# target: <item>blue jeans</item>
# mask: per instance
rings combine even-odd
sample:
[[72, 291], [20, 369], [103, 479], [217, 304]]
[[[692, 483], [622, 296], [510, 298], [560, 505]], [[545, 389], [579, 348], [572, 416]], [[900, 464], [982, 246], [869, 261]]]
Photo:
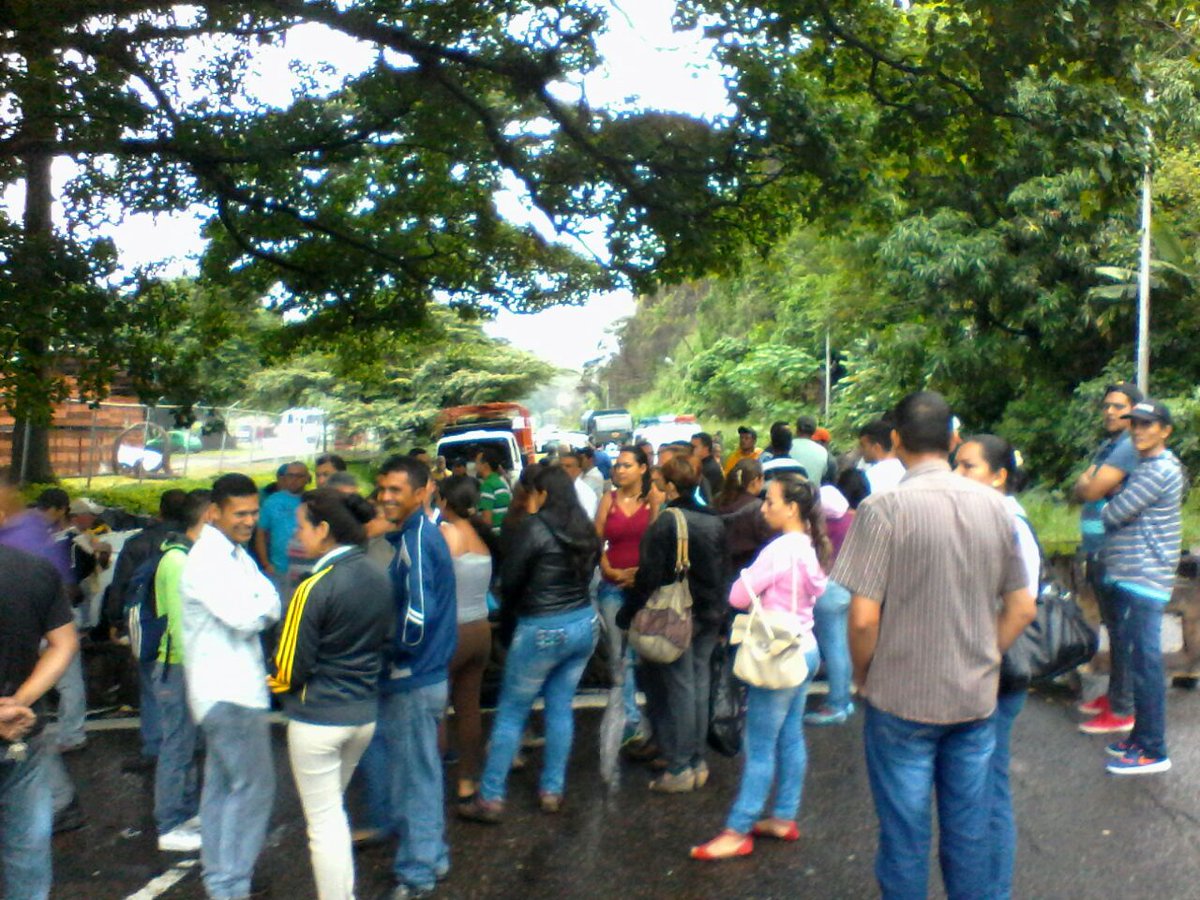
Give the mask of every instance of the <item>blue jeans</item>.
[[69, 664], [56, 685], [59, 694], [57, 734], [57, 741], [60, 747], [71, 747], [86, 742], [85, 724], [86, 714], [86, 690], [83, 665], [83, 654], [81, 650], [73, 655]]
[[1133, 691], [1135, 724], [1129, 739], [1151, 757], [1164, 757], [1168, 756], [1165, 735], [1165, 674], [1161, 643], [1161, 633], [1164, 603], [1116, 587], [1113, 592], [1118, 595], [1118, 602], [1122, 617], [1118, 630], [1130, 653], [1130, 673]]
[[1130, 675], [1131, 649], [1121, 634], [1121, 623], [1124, 617], [1126, 603], [1122, 592], [1104, 578], [1104, 566], [1097, 560], [1089, 556], [1087, 568], [1088, 580], [1094, 590], [1101, 619], [1109, 638], [1110, 656], [1110, 672], [1107, 694], [1112, 711], [1115, 715], [1128, 716], [1133, 714], [1134, 704], [1132, 680]]
[[766, 805], [772, 782], [776, 784], [775, 799], [771, 817], [786, 820], [794, 820], [799, 810], [807, 762], [803, 723], [807, 693], [819, 660], [819, 651], [815, 647], [805, 656], [810, 674], [799, 687], [775, 690], [749, 686], [744, 734], [745, 759], [739, 791], [726, 822], [726, 827], [741, 834], [748, 833]]
[[480, 796], [491, 801], [504, 799], [507, 776], [520, 745], [521, 736], [534, 701], [540, 692], [545, 702], [545, 743], [540, 789], [543, 793], [563, 794], [574, 729], [572, 702], [579, 681], [598, 640], [599, 625], [594, 611], [589, 607], [558, 614], [519, 619], [507, 657], [499, 700], [494, 719], [489, 748], [480, 786]]
[[391, 766], [390, 795], [392, 826], [398, 838], [393, 874], [397, 882], [419, 890], [430, 890], [449, 870], [449, 849], [445, 839], [444, 774], [438, 746], [438, 727], [445, 714], [448, 698], [448, 681], [444, 679], [435, 684], [382, 695], [376, 733], [383, 732], [386, 757]]
[[616, 625], [615, 616], [624, 602], [626, 590], [606, 581], [602, 581], [598, 590], [598, 602], [600, 613], [603, 618], [614, 684], [619, 674], [623, 674], [623, 689], [626, 729], [633, 729], [641, 723], [641, 717], [636, 698], [637, 689], [635, 671], [636, 655], [632, 648], [627, 647], [624, 662], [623, 673], [618, 672], [616, 660], [620, 654], [622, 638], [620, 629]]
[[677, 660], [669, 664], [643, 662], [643, 674], [655, 737], [673, 775], [703, 764], [707, 746], [711, 693], [711, 660], [718, 636], [718, 628], [696, 622], [691, 644]]
[[210, 899], [248, 897], [254, 867], [265, 840], [275, 792], [275, 775], [267, 710], [248, 708], [220, 701], [206, 714], [201, 724], [207, 749], [201, 805], [202, 866], [204, 886]]
[[875, 872], [884, 900], [925, 900], [927, 889], [932, 826], [930, 804], [935, 785], [940, 835], [939, 858], [948, 900], [973, 900], [990, 895], [987, 792], [989, 766], [995, 743], [992, 717], [955, 724], [933, 725], [902, 719], [867, 705], [864, 722], [864, 740], [869, 780], [880, 826]]
[[148, 758], [156, 758], [159, 752], [162, 734], [161, 722], [153, 682], [153, 674], [157, 663], [153, 661], [138, 661], [139, 689], [139, 729], [141, 740], [141, 756]]
[[54, 751], [49, 745], [53, 738], [43, 733], [28, 740], [28, 754], [25, 762], [0, 762], [0, 858], [3, 864], [3, 896], [12, 900], [45, 900], [49, 895], [52, 881], [51, 843], [52, 807], [50, 790], [45, 771], [46, 758]]
[[360, 791], [365, 800], [366, 827], [376, 831], [393, 832], [394, 826], [391, 810], [392, 776], [393, 768], [390, 761], [382, 724], [377, 729], [360, 762], [349, 788], [351, 795]]
[[814, 632], [825, 667], [829, 691], [826, 704], [837, 711], [845, 710], [851, 703], [851, 663], [848, 646], [848, 613], [850, 602], [850, 592], [838, 583], [829, 581], [823, 594], [818, 598], [814, 608]]
[[1013, 808], [1009, 773], [1011, 732], [1016, 718], [1025, 704], [1026, 690], [999, 693], [996, 709], [992, 717], [995, 733], [995, 746], [991, 759], [988, 784], [989, 826], [988, 842], [991, 848], [991, 880], [994, 900], [1006, 900], [1011, 897], [1016, 851], [1017, 831]]
[[184, 667], [177, 664], [164, 667], [160, 663], [154, 674], [154, 687], [161, 715], [162, 739], [155, 772], [154, 813], [158, 835], [166, 834], [197, 814], [199, 810], [199, 786], [196, 760], [198, 732], [187, 703]]

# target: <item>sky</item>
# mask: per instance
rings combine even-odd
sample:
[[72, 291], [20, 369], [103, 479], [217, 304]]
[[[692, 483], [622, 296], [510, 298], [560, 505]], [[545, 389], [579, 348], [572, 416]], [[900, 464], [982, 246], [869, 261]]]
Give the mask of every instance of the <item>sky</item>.
[[[675, 0], [611, 0], [610, 31], [598, 40], [606, 65], [586, 78], [583, 87], [592, 105], [658, 109], [702, 116], [714, 115], [726, 105], [721, 74], [708, 58], [706, 41], [696, 32], [673, 32], [670, 23]], [[534, 314], [520, 315], [501, 310], [485, 330], [558, 366], [571, 369], [616, 350], [616, 343], [609, 331], [614, 323], [634, 312], [634, 299], [627, 290], [596, 295], [582, 306], [553, 308]], [[119, 250], [121, 263], [129, 268], [158, 263], [166, 276], [193, 274], [203, 245], [200, 233], [204, 217], [197, 212], [168, 215], [130, 215], [108, 229]], [[362, 59], [363, 48], [349, 39], [313, 25], [289, 32], [286, 54], [352, 66], [355, 58]], [[281, 67], [263, 63], [258, 91], [285, 104], [290, 96], [290, 83], [272, 77]], [[524, 208], [519, 195], [498, 197], [500, 211], [514, 220], [546, 227], [544, 218]], [[3, 201], [18, 216], [24, 190], [19, 185], [6, 191]], [[56, 181], [61, 184], [70, 174], [71, 162], [59, 159], [56, 164]], [[589, 250], [603, 257], [603, 243], [598, 239]]]

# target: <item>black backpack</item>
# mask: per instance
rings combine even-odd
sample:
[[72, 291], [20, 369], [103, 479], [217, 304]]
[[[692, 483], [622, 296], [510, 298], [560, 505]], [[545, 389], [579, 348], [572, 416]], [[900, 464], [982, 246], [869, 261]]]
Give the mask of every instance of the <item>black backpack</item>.
[[[141, 662], [154, 662], [158, 655], [158, 650], [167, 631], [167, 617], [158, 613], [156, 599], [155, 578], [158, 566], [167, 552], [172, 549], [180, 549], [187, 553], [186, 548], [173, 544], [166, 550], [158, 547], [135, 569], [127, 585], [125, 611], [132, 653]], [[169, 637], [166, 653], [170, 653]]]

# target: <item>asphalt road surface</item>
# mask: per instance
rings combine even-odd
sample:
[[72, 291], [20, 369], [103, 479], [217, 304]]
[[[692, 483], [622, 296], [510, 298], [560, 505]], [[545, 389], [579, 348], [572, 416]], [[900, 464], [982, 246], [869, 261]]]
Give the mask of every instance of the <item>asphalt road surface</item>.
[[[861, 749], [861, 713], [843, 727], [807, 729], [810, 762], [800, 823], [803, 837], [796, 845], [760, 841], [751, 858], [714, 864], [689, 860], [687, 850], [718, 832], [737, 785], [740, 761], [713, 757], [710, 784], [694, 795], [660, 796], [646, 792], [647, 772], [640, 766], [623, 762], [621, 787], [609, 796], [597, 775], [598, 710], [580, 710], [564, 811], [556, 817], [539, 813], [535, 801], [536, 750], [530, 770], [512, 773], [506, 822], [496, 827], [449, 820], [453, 872], [437, 893], [444, 898], [858, 898], [878, 897], [872, 873], [876, 829]], [[1169, 738], [1174, 768], [1164, 775], [1118, 778], [1104, 774], [1103, 738], [1078, 734], [1073, 695], [1052, 692], [1032, 695], [1015, 726], [1012, 767], [1020, 834], [1015, 893], [1021, 898], [1200, 897], [1200, 693], [1171, 689], [1168, 696]], [[78, 900], [131, 897], [191, 900], [204, 897], [195, 866], [155, 850], [149, 778], [120, 773], [121, 760], [136, 750], [136, 730], [92, 731], [88, 749], [68, 758], [89, 820], [86, 828], [55, 838], [55, 898]], [[279, 789], [269, 839], [258, 869], [271, 882], [271, 897], [293, 900], [315, 897], [302, 817], [283, 749], [283, 730], [276, 728]], [[373, 900], [389, 883], [390, 847], [378, 847], [358, 854], [358, 897]], [[930, 885], [931, 896], [943, 896], [935, 863]]]

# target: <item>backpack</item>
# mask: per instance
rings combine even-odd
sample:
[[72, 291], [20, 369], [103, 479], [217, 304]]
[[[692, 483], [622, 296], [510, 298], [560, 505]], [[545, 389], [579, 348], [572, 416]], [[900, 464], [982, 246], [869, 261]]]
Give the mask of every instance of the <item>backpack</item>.
[[[132, 653], [139, 662], [152, 663], [157, 659], [159, 648], [167, 631], [167, 616], [158, 614], [155, 587], [155, 578], [160, 561], [170, 549], [184, 549], [173, 543], [166, 551], [160, 547], [152, 552], [134, 571], [127, 585], [125, 612]], [[170, 650], [170, 640], [168, 635], [168, 654]]]

